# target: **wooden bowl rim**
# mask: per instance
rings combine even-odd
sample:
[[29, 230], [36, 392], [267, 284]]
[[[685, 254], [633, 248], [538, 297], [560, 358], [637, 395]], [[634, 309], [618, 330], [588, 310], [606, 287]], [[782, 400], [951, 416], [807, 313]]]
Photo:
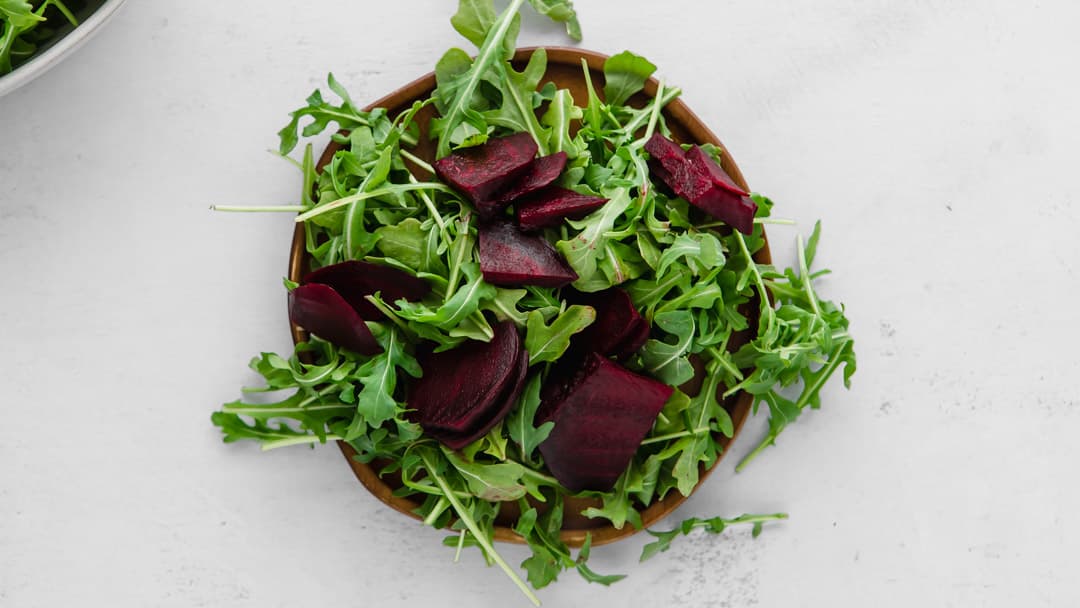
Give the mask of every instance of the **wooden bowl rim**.
[[[746, 181], [728, 150], [719, 139], [681, 99], [677, 98], [663, 109], [667, 121], [677, 123], [694, 136], [694, 143], [711, 143], [723, 149], [722, 167], [741, 188], [750, 191]], [[360, 483], [378, 499], [395, 510], [417, 520], [422, 520], [414, 511], [419, 505], [410, 499], [394, 495], [392, 489], [380, 477], [374, 468], [355, 459], [355, 452], [345, 441], [338, 441], [339, 447]], [[579, 67], [583, 58], [591, 72], [596, 72], [602, 81], [602, 67], [608, 56], [597, 52], [577, 48], [556, 47], [523, 47], [516, 50], [513, 61], [525, 62], [536, 49], [545, 48], [549, 63]], [[392, 113], [405, 109], [415, 100], [427, 97], [436, 86], [434, 71], [410, 82], [367, 106], [365, 111], [382, 106]], [[561, 540], [571, 547], [581, 547], [588, 533], [593, 546], [603, 545], [632, 535], [640, 530], [631, 525], [624, 525], [620, 530], [610, 525], [585, 529], [562, 529]], [[695, 492], [723, 458], [729, 446], [738, 436], [750, 412], [752, 396], [740, 391], [731, 412], [734, 430], [732, 438], [722, 438], [723, 450], [712, 467], [702, 469]], [[644, 529], [667, 516], [688, 498], [676, 491], [649, 506], [640, 513]], [[303, 224], [297, 224], [291, 246], [288, 268], [289, 280], [299, 281], [303, 273], [303, 262], [306, 256]], [[509, 527], [496, 525], [493, 536], [496, 540], [521, 544], [525, 540]], [[772, 263], [767, 237], [763, 246], [754, 256], [758, 263]], [[320, 171], [340, 146], [331, 142], [323, 152], [318, 165]], [[644, 94], [654, 98], [659, 85], [656, 78], [651, 78], [645, 83]], [[307, 339], [307, 333], [292, 323], [291, 332], [294, 344]]]

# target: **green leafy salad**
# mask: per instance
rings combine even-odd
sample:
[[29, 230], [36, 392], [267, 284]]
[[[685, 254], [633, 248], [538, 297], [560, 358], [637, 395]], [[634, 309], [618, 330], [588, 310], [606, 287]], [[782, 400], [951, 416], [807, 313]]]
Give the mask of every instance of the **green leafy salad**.
[[[57, 35], [57, 28], [53, 24], [59, 19], [61, 23], [65, 21], [72, 26], [77, 26], [78, 22], [72, 10], [60, 0], [46, 0], [42, 2], [29, 2], [25, 0], [0, 0], [0, 76], [8, 73], [32, 57], [37, 50]], [[81, 6], [83, 2], [77, 0], [74, 4]]]
[[[584, 99], [545, 80], [547, 53], [539, 48], [525, 62], [512, 63], [524, 0], [514, 0], [499, 14], [489, 0], [461, 0], [451, 23], [477, 50], [451, 49], [437, 62], [435, 92], [401, 112], [359, 108], [331, 74], [328, 85], [340, 103], [314, 92], [279, 133], [282, 156], [336, 124], [332, 139], [339, 148], [318, 171], [310, 142], [297, 163], [303, 176], [298, 205], [219, 209], [293, 212], [303, 225], [308, 275], [286, 279], [291, 320], [311, 334], [289, 357], [264, 352], [250, 364], [266, 381], [212, 415], [226, 442], [253, 439], [265, 449], [341, 441], [418, 506], [415, 512], [427, 525], [451, 530], [446, 545], [477, 548], [538, 605], [535, 592], [571, 568], [593, 583], [611, 584], [623, 576], [597, 574], [586, 565], [593, 538], [586, 536], [576, 555], [560, 537], [569, 497], [592, 500], [580, 516], [607, 521], [613, 528], [642, 527], [641, 511], [670, 495], [689, 495], [734, 435], [733, 406], [739, 395], [768, 410], [768, 433], [736, 469], [741, 470], [807, 408], [819, 408], [821, 389], [835, 374], [846, 386], [855, 370], [854, 344], [843, 308], [818, 296], [813, 281], [827, 271], [811, 271], [821, 227], [799, 242], [795, 266], [782, 271], [754, 256], [765, 248], [764, 223], [775, 223], [769, 198], [742, 191], [720, 167], [723, 150], [703, 142], [674, 142], [663, 110], [681, 91], [660, 81], [653, 96], [641, 94], [656, 66], [629, 51], [607, 59], [600, 83], [583, 63]], [[787, 516], [776, 514], [688, 520], [646, 545], [642, 560], [666, 549], [677, 536], [697, 530], [719, 533], [732, 524], [751, 524], [755, 537], [765, 522]], [[532, 552], [517, 570], [493, 547], [496, 525], [511, 527]], [[581, 38], [576, 15], [568, 0], [527, 0], [536, 10], [565, 25], [570, 37]]]

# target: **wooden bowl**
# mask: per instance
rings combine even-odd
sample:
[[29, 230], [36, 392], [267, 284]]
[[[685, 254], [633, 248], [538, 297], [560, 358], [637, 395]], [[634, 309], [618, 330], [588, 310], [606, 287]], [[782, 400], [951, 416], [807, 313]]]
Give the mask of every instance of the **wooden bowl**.
[[[594, 84], [599, 91], [604, 81], [602, 66], [607, 57], [599, 53], [571, 48], [547, 47], [548, 65], [544, 80], [553, 82], [560, 88], [568, 88], [577, 102], [588, 99], [581, 61], [586, 60]], [[639, 531], [630, 524], [616, 530], [607, 520], [586, 518], [579, 513], [588, 506], [599, 506], [598, 501], [567, 496], [565, 500], [564, 526], [560, 538], [570, 546], [580, 546], [589, 532], [594, 546], [613, 542]], [[359, 481], [380, 500], [399, 512], [419, 520], [415, 512], [419, 504], [410, 499], [393, 495], [393, 491], [401, 486], [400, 478], [390, 475], [382, 479], [377, 472], [383, 466], [377, 461], [367, 465], [353, 459], [355, 453], [348, 444], [339, 441], [339, 447]], [[675, 140], [686, 143], [710, 143], [723, 147], [719, 139], [679, 98], [662, 110]], [[393, 116], [411, 107], [414, 101], [428, 97], [436, 86], [434, 73], [429, 73], [371, 104], [368, 108], [383, 107]], [[731, 417], [735, 431], [732, 438], [718, 437], [725, 453], [749, 415], [752, 399], [749, 394], [741, 392], [723, 402]], [[308, 268], [303, 225], [297, 224], [292, 243], [288, 276], [297, 283]], [[649, 527], [679, 506], [687, 498], [675, 491], [641, 511], [642, 526]], [[517, 504], [512, 502], [504, 504], [496, 521], [495, 539], [522, 544], [523, 539], [510, 528], [518, 515]], [[742, 175], [725, 147], [721, 165], [738, 185], [750, 191]], [[419, 144], [412, 152], [430, 163], [434, 160], [435, 147], [422, 130]], [[658, 82], [650, 78], [643, 91], [629, 102], [643, 105], [656, 93]], [[342, 146], [331, 141], [320, 159], [316, 169], [321, 170]], [[524, 48], [517, 51], [513, 61], [520, 70], [535, 48]], [[414, 122], [425, 127], [433, 113], [432, 106], [427, 106]], [[752, 327], [756, 326], [758, 303], [752, 300], [746, 309]], [[767, 243], [754, 257], [760, 263], [772, 263]], [[292, 335], [294, 342], [306, 341], [307, 333], [293, 324]], [[701, 382], [700, 376], [686, 388], [696, 394]], [[703, 482], [711, 470], [703, 468], [698, 483]]]

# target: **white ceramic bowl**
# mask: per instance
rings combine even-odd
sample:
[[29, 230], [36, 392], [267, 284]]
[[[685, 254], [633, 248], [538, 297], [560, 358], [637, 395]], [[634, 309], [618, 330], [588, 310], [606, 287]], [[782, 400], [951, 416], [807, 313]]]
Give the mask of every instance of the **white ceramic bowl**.
[[0, 76], [0, 97], [18, 88], [44, 73], [82, 45], [108, 21], [123, 4], [124, 0], [106, 0], [102, 5], [88, 15], [83, 16], [78, 26], [8, 74]]

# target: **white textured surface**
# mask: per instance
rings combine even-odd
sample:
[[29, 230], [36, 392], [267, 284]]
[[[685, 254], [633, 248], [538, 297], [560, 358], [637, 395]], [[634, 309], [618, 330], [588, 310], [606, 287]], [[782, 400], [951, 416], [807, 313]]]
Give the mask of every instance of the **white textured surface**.
[[[1076, 302], [1080, 292], [1080, 215], [1075, 163], [1080, 146], [1078, 5], [1061, 0], [765, 3], [746, 0], [718, 3], [578, 0], [587, 47], [610, 53], [629, 48], [651, 58], [729, 147], [753, 186], [778, 201], [778, 215], [825, 224], [819, 260], [834, 270], [821, 291], [848, 304], [861, 363], [852, 391], [829, 389], [823, 410], [806, 416], [744, 473], [734, 476], [728, 460], [679, 516], [789, 511], [793, 518], [752, 541], [745, 530], [688, 539], [642, 566], [636, 563], [641, 537], [595, 551], [595, 569], [632, 575], [610, 589], [586, 585], [571, 574], [540, 594], [549, 606], [1067, 606], [1080, 604], [1077, 463], [1080, 459]], [[244, 367], [252, 353], [289, 347], [281, 286], [292, 219], [282, 216], [214, 215], [209, 203], [288, 203], [299, 189], [296, 172], [266, 152], [289, 111], [333, 70], [357, 100], [371, 100], [431, 68], [443, 49], [459, 43], [447, 22], [454, 2], [129, 2], [109, 27], [61, 66], [0, 101], [0, 465], [0, 606], [519, 606], [513, 586], [472, 552], [455, 565], [440, 536], [381, 506], [357, 485], [335, 448], [260, 453], [251, 445], [222, 445], [208, 413], [254, 377]], [[558, 27], [527, 18], [522, 44], [565, 43]], [[790, 261], [793, 230], [771, 230], [777, 261]], [[758, 420], [734, 447], [745, 454], [762, 428]], [[510, 563], [524, 559], [520, 547], [505, 548]]]

